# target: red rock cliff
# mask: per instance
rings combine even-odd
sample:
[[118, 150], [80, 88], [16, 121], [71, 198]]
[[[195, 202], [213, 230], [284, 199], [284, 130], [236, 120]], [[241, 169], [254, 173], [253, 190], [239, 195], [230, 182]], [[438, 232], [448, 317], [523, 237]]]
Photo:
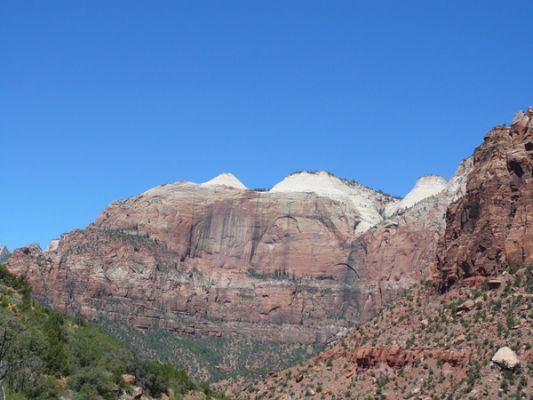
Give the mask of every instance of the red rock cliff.
[[448, 207], [446, 218], [446, 230], [439, 243], [437, 253], [437, 283], [441, 289], [446, 289], [461, 279], [472, 276], [487, 276], [501, 272], [513, 264], [533, 264], [533, 106], [526, 112], [519, 112], [510, 127], [499, 126], [490, 131], [486, 136], [483, 143], [475, 150], [472, 170], [468, 178], [465, 195]]

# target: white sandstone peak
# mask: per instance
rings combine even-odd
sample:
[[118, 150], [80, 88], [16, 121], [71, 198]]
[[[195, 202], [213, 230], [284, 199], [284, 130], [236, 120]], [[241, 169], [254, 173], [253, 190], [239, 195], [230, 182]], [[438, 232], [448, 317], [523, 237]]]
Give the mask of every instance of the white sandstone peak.
[[442, 191], [447, 184], [447, 181], [443, 176], [430, 174], [418, 178], [414, 188], [413, 188], [412, 192], [416, 190], [420, 191], [421, 190], [433, 190]]
[[44, 251], [45, 252], [51, 252], [57, 250], [59, 246], [59, 239], [54, 239], [50, 241], [48, 245]]
[[359, 184], [343, 180], [325, 171], [319, 171], [317, 172], [300, 172], [291, 174], [270, 189], [270, 192], [295, 192], [314, 193], [320, 196], [327, 197], [348, 205], [356, 209], [361, 218], [361, 223], [357, 226], [356, 233], [362, 233], [383, 220], [379, 211], [381, 206], [378, 200], [379, 194], [376, 192]]
[[462, 197], [466, 192], [466, 185], [468, 178], [469, 174], [473, 167], [473, 158], [472, 156], [463, 160], [460, 164], [458, 168], [455, 173], [449, 181], [447, 187], [446, 191], [453, 196], [451, 201], [455, 201]]
[[223, 173], [208, 181], [201, 184], [201, 186], [225, 186], [236, 189], [245, 190], [248, 188], [241, 182], [231, 173]]
[[401, 210], [409, 208], [413, 206], [417, 203], [425, 199], [438, 194], [445, 190], [447, 187], [448, 183], [444, 177], [437, 175], [427, 175], [419, 178], [411, 191], [399, 202], [387, 205], [385, 212], [387, 217], [392, 215]]
[[313, 192], [326, 195], [347, 193], [351, 188], [337, 177], [325, 171], [319, 171], [317, 172], [299, 172], [291, 174], [271, 188], [270, 192]]

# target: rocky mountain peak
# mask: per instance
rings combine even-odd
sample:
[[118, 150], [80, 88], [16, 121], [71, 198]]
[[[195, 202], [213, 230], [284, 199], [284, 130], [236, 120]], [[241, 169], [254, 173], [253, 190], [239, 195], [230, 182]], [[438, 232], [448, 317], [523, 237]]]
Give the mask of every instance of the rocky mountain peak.
[[415, 188], [419, 187], [430, 186], [436, 186], [440, 185], [442, 187], [446, 185], [447, 184], [447, 180], [443, 177], [439, 175], [433, 174], [428, 174], [423, 176], [419, 177], [415, 185]]
[[462, 279], [480, 275], [488, 276], [500, 273], [508, 267], [519, 264], [533, 264], [533, 225], [531, 215], [531, 204], [533, 204], [533, 107], [529, 107], [527, 112], [517, 113], [510, 127], [504, 126], [497, 126], [488, 133], [483, 142], [474, 152], [472, 166], [466, 183], [464, 196], [451, 204], [447, 210], [446, 223], [446, 231], [439, 241], [437, 253], [437, 283], [441, 289], [446, 289]]
[[388, 204], [385, 210], [385, 214], [387, 217], [393, 215], [399, 211], [404, 210], [413, 206], [417, 203], [425, 199], [438, 194], [445, 190], [447, 187], [448, 183], [444, 177], [431, 174], [420, 177], [411, 191], [400, 201]]
[[44, 251], [47, 252], [56, 251], [58, 248], [60, 240], [58, 239], [54, 239], [50, 241], [48, 245]]
[[446, 190], [452, 197], [451, 201], [455, 201], [465, 195], [466, 189], [466, 184], [468, 176], [473, 166], [473, 157], [468, 157], [461, 162], [455, 173], [449, 181]]
[[314, 172], [304, 171], [291, 174], [273, 187], [270, 191], [272, 193], [289, 193], [293, 192], [312, 193], [329, 198], [354, 208], [358, 212], [362, 219], [361, 223], [357, 226], [356, 233], [362, 233], [381, 222], [383, 219], [381, 211], [384, 202], [395, 201], [392, 197], [384, 195], [378, 192], [352, 181], [342, 179], [326, 171], [320, 171]]
[[520, 111], [516, 113], [514, 119], [513, 117], [512, 125], [517, 125], [525, 127], [530, 126], [528, 127], [533, 127], [533, 106], [529, 106], [527, 111]]
[[223, 173], [208, 181], [201, 184], [201, 186], [224, 186], [236, 189], [247, 190], [247, 187], [231, 173]]
[[446, 179], [439, 175], [428, 174], [419, 178], [418, 179], [413, 189], [406, 195], [402, 201], [407, 207], [425, 198], [432, 196], [441, 192], [446, 189], [448, 183]]

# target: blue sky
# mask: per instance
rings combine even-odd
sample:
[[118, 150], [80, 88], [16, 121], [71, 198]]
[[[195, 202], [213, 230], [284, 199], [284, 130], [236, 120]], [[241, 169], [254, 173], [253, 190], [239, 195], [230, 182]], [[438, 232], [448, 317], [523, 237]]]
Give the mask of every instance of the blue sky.
[[231, 171], [249, 187], [269, 187], [292, 171], [324, 169], [396, 195], [404, 195], [420, 175], [435, 173], [450, 177], [461, 159], [470, 155], [488, 129], [497, 124], [510, 122], [514, 112], [533, 104], [533, 41], [533, 2], [492, 0], [378, 1], [54, 1], [3, 0], [0, 4], [0, 162], [3, 193], [0, 204], [0, 242], [14, 248], [34, 241], [43, 244], [65, 232], [89, 224], [112, 200], [126, 198], [158, 184], [180, 180], [205, 181], [224, 171]]

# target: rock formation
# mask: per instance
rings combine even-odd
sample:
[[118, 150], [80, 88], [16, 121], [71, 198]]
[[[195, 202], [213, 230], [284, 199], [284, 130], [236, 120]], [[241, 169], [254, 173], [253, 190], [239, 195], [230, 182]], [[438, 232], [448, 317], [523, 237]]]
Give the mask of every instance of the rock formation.
[[387, 204], [385, 212], [387, 216], [393, 215], [399, 211], [413, 206], [418, 202], [427, 198], [438, 194], [447, 188], [447, 182], [443, 177], [435, 175], [427, 175], [418, 179], [415, 186], [401, 201]]
[[214, 178], [213, 179], [202, 184], [202, 186], [208, 187], [211, 186], [224, 186], [237, 189], [241, 189], [246, 190], [246, 186], [236, 178], [233, 174], [229, 173], [223, 173]]
[[497, 274], [512, 265], [533, 263], [533, 106], [526, 112], [519, 112], [514, 119], [511, 126], [498, 126], [489, 132], [474, 153], [472, 170], [467, 183], [465, 195], [451, 204], [447, 211], [445, 233], [439, 242], [437, 256], [436, 280], [441, 289], [446, 289], [459, 280], [473, 276], [488, 276]]
[[510, 347], [505, 346], [498, 349], [498, 350], [494, 355], [491, 361], [497, 364], [503, 368], [513, 369], [520, 364], [518, 357], [514, 351]]
[[398, 199], [389, 196], [383, 195], [371, 189], [352, 181], [341, 179], [325, 171], [319, 171], [317, 172], [303, 172], [293, 173], [272, 188], [269, 192], [276, 193], [314, 193], [320, 196], [326, 197], [339, 202], [344, 206], [357, 211], [360, 221], [355, 229], [355, 233], [362, 233], [384, 220], [383, 219], [385, 205], [397, 203]]
[[8, 249], [5, 245], [0, 245], [0, 262], [4, 262], [5, 261], [9, 258], [10, 254], [9, 250]]
[[[368, 319], [381, 307], [422, 278], [433, 258], [436, 240], [443, 228], [444, 210], [462, 186], [457, 184], [435, 191], [427, 190], [417, 196], [417, 204], [409, 203], [385, 220], [385, 209], [390, 204], [400, 203], [397, 199], [324, 172], [312, 173], [305, 172], [291, 175], [268, 192], [248, 191], [233, 175], [225, 174], [201, 185], [185, 182], [158, 186], [128, 200], [114, 202], [86, 229], [73, 231], [52, 242], [44, 252], [35, 246], [16, 250], [8, 266], [17, 273], [26, 275], [33, 287], [34, 295], [60, 310], [81, 314], [92, 319], [103, 318], [124, 323], [140, 330], [155, 328], [194, 334], [227, 335], [235, 332], [283, 342], [313, 343], [326, 341], [353, 324]], [[464, 167], [451, 182], [455, 182], [468, 171]], [[442, 184], [442, 178], [431, 178]]]

